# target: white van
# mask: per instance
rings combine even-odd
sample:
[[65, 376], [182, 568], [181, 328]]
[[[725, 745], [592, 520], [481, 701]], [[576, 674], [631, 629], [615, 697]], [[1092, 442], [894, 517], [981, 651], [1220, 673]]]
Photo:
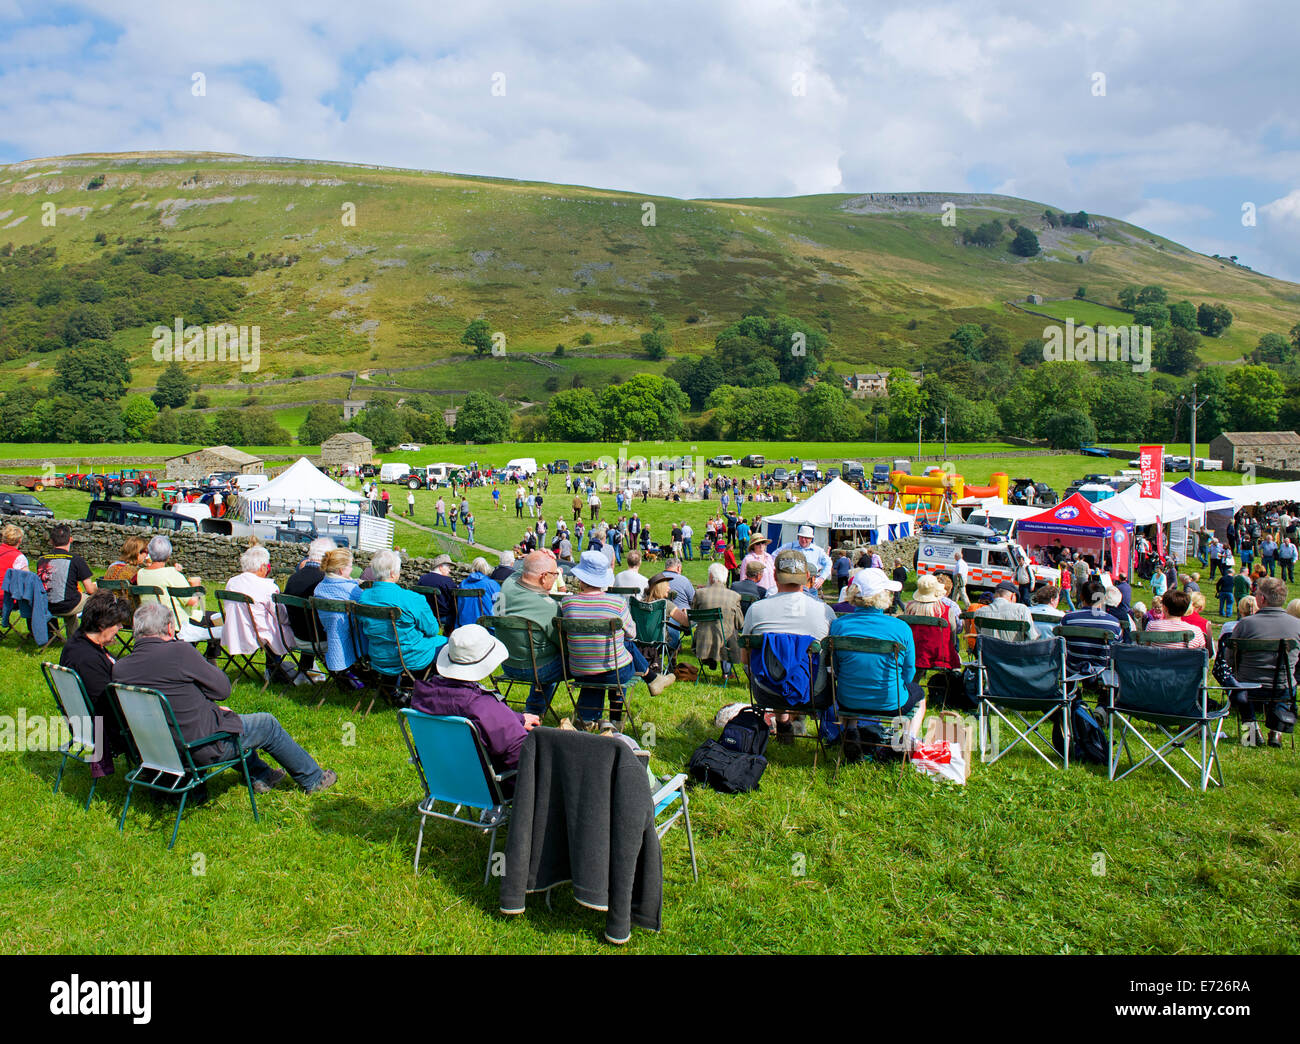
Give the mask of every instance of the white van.
[[[958, 555], [967, 563], [967, 588], [992, 590], [999, 583], [1005, 581], [1014, 583], [1018, 562], [1028, 554], [1016, 543], [1000, 538], [994, 530], [979, 525], [955, 524], [944, 527], [943, 533], [921, 533], [918, 548], [917, 572], [934, 574], [945, 573], [955, 577]], [[1047, 566], [1032, 565], [1036, 583], [1059, 582], [1060, 571]]]
[[1000, 503], [974, 509], [966, 518], [968, 524], [990, 528], [999, 537], [1004, 540], [1014, 540], [1016, 536], [1017, 524], [1019, 520], [1042, 512], [1045, 508], [1003, 504]]
[[535, 458], [517, 458], [507, 462], [505, 467], [507, 472], [514, 470], [520, 472], [526, 476], [533, 476], [538, 470], [538, 466]]
[[246, 493], [259, 489], [267, 484], [272, 480], [265, 474], [256, 473], [252, 474], [241, 474], [232, 478], [231, 485], [240, 491]]
[[401, 483], [412, 470], [410, 465], [403, 463], [382, 463], [380, 470], [379, 480], [383, 483]]

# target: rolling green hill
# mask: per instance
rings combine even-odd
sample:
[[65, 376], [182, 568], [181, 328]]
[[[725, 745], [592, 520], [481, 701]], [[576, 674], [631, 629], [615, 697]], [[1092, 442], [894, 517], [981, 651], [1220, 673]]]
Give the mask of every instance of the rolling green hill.
[[[675, 355], [702, 350], [722, 326], [755, 306], [816, 320], [827, 330], [837, 371], [916, 364], [961, 322], [996, 322], [1017, 342], [1042, 334], [1045, 320], [1009, 305], [1037, 292], [1063, 318], [1079, 284], [1093, 301], [1111, 301], [1124, 284], [1161, 284], [1171, 299], [1227, 303], [1237, 319], [1226, 335], [1202, 346], [1205, 361], [1236, 360], [1266, 331], [1285, 333], [1300, 316], [1300, 287], [1205, 257], [1122, 221], [1096, 216], [1092, 230], [1046, 228], [1043, 204], [1001, 196], [948, 194], [825, 195], [784, 199], [681, 200], [594, 189], [335, 163], [197, 153], [144, 153], [63, 157], [0, 166], [0, 243], [53, 245], [63, 263], [76, 263], [139, 240], [199, 255], [271, 256], [275, 262], [238, 281], [247, 293], [230, 322], [261, 327], [261, 370], [243, 375], [233, 363], [204, 363], [195, 370], [213, 407], [243, 403], [254, 384], [261, 404], [300, 404], [392, 387], [453, 396], [479, 388], [519, 402], [539, 402], [580, 376], [589, 387], [669, 365], [640, 357], [639, 338], [655, 312], [667, 317]], [[1044, 253], [1028, 261], [1001, 249], [960, 245], [959, 233], [993, 217], [1017, 219], [1038, 232]], [[115, 331], [134, 364], [133, 390], [151, 387], [162, 367], [152, 359], [150, 327]], [[0, 362], [0, 389], [49, 380], [58, 351]], [[505, 358], [472, 358], [458, 340], [468, 321], [480, 315], [505, 336]], [[939, 220], [943, 202], [956, 204], [956, 228]]]

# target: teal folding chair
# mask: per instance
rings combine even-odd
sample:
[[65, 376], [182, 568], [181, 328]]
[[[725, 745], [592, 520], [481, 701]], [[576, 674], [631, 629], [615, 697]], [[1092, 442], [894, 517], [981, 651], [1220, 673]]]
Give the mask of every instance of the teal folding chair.
[[[707, 609], [688, 609], [687, 614], [692, 627], [692, 652], [702, 629], [711, 629], [716, 628], [720, 636], [722, 655], [718, 661], [718, 668], [722, 676], [724, 690], [727, 685], [734, 666], [729, 656], [731, 639], [737, 636], [728, 634], [723, 607]], [[697, 672], [696, 685], [700, 683], [705, 665], [697, 653], [696, 657], [701, 669]]]
[[[223, 731], [202, 737], [190, 743], [184, 741], [167, 697], [156, 689], [112, 683], [107, 691], [121, 709], [125, 726], [141, 758], [140, 765], [126, 775], [128, 790], [118, 829], [123, 831], [134, 788], [138, 785], [156, 792], [181, 797], [168, 850], [174, 846], [189, 793], [227, 769], [242, 768], [255, 821], [259, 820], [252, 781], [246, 761], [253, 752], [244, 750], [239, 734]], [[233, 748], [233, 755], [200, 766], [194, 762], [194, 753], [201, 748], [222, 740]]]
[[669, 829], [680, 820], [684, 823], [692, 869], [693, 880], [698, 882], [698, 872], [689, 807], [689, 797], [687, 789], [688, 776], [684, 772], [671, 777], [660, 777], [660, 787], [652, 794], [656, 821], [656, 834], [661, 841]]
[[[95, 713], [80, 677], [74, 670], [46, 661], [41, 664], [44, 676], [68, 730], [69, 738], [59, 745], [58, 750], [62, 755], [53, 791], [58, 793], [66, 765], [69, 758], [89, 768], [102, 759], [107, 748], [103, 718]], [[98, 780], [92, 771], [89, 791], [84, 808], [89, 809]]]
[[[861, 747], [889, 748], [899, 753], [902, 771], [906, 773], [910, 719], [902, 713], [902, 703], [906, 698], [902, 670], [904, 646], [900, 641], [848, 635], [829, 635], [821, 643], [827, 657], [828, 676], [835, 718], [841, 729], [859, 728], [863, 721], [873, 724], [877, 742], [859, 743]], [[850, 661], [840, 659], [845, 656], [878, 657], [885, 661], [887, 678], [896, 695], [895, 708], [882, 710], [853, 706], [840, 691], [840, 679], [852, 670]], [[845, 755], [845, 742], [842, 738], [838, 748], [833, 779], [837, 775]], [[948, 624], [940, 621], [949, 631]]]
[[[498, 774], [493, 768], [476, 726], [466, 717], [431, 715], [405, 707], [399, 713], [399, 724], [410, 755], [409, 761], [416, 768], [425, 796], [416, 806], [420, 816], [420, 828], [414, 860], [414, 871], [418, 874], [426, 820], [433, 818], [464, 825], [488, 834], [490, 839], [483, 883], [488, 884], [491, 875], [497, 832], [509, 820], [511, 801], [505, 790], [506, 782], [514, 777], [515, 770]], [[460, 815], [462, 808], [479, 810], [478, 819]], [[439, 804], [454, 806], [449, 813], [438, 809]]]
[[634, 596], [629, 598], [628, 607], [635, 629], [633, 639], [642, 650], [650, 663], [659, 665], [666, 672], [669, 668], [667, 631], [669, 614], [672, 603], [668, 598], [648, 603]]

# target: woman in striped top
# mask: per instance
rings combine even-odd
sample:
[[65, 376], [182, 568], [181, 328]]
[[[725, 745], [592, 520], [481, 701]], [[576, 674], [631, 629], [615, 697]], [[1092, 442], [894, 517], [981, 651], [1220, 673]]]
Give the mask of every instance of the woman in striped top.
[[636, 675], [643, 677], [655, 696], [672, 678], [650, 669], [646, 659], [630, 640], [635, 630], [628, 606], [622, 597], [606, 592], [614, 581], [613, 571], [601, 551], [586, 551], [570, 576], [578, 592], [566, 595], [561, 602], [560, 614], [568, 620], [617, 620], [619, 626], [612, 634], [572, 635], [565, 639], [568, 673], [591, 684], [581, 686], [574, 725], [585, 728], [595, 725], [602, 717], [605, 689], [597, 685], [618, 685], [621, 697], [611, 698], [611, 718], [622, 708], [621, 694]]

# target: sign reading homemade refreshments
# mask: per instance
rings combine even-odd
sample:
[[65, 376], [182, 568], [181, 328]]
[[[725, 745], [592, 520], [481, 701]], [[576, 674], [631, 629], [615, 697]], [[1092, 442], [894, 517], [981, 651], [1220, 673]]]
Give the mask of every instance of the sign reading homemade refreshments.
[[1140, 446], [1139, 458], [1140, 480], [1140, 498], [1160, 499], [1162, 495], [1163, 455], [1164, 446]]
[[843, 530], [865, 530], [878, 528], [878, 523], [876, 517], [860, 514], [836, 514], [831, 517], [831, 528]]

